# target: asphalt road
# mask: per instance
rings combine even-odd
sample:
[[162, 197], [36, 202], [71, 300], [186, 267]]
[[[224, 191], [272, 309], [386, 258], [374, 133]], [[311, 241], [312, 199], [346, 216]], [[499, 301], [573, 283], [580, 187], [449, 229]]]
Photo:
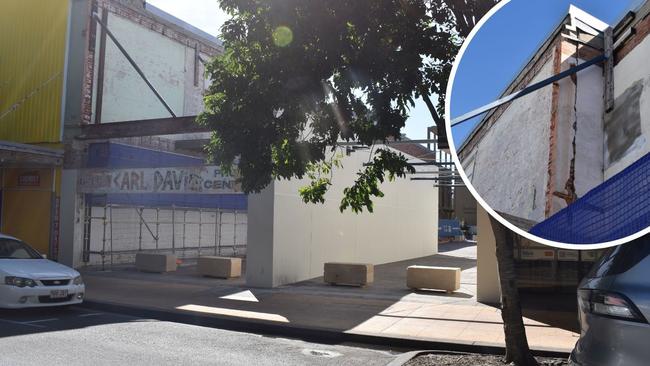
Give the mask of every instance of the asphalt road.
[[384, 351], [338, 345], [324, 345], [288, 339], [270, 337], [198, 326], [139, 318], [112, 313], [95, 311], [83, 308], [72, 307], [65, 309], [45, 309], [12, 311], [0, 310], [0, 365], [152, 365], [364, 365], [386, 365], [397, 356]]

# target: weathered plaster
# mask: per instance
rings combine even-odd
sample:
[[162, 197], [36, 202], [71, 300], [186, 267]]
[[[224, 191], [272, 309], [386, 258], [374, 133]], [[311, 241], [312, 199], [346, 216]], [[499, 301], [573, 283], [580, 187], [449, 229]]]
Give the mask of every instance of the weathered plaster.
[[[630, 50], [625, 56], [614, 68], [615, 109], [612, 114], [619, 114], [618, 110], [628, 105], [633, 109], [624, 110], [626, 115], [621, 121], [624, 125], [619, 128], [615, 128], [609, 131], [605, 140], [606, 152], [605, 159], [606, 163], [605, 178], [613, 176], [646, 154], [650, 152], [650, 146], [648, 142], [650, 135], [650, 70], [647, 65], [650, 58], [650, 38], [646, 38], [635, 48]], [[635, 100], [637, 96], [633, 91], [635, 86], [642, 89], [638, 98], [638, 116], [636, 112]], [[622, 153], [617, 150], [613, 155], [610, 146], [618, 149], [627, 146]], [[606, 120], [612, 119], [608, 116]]]
[[[185, 46], [131, 21], [109, 13], [109, 28], [131, 56], [143, 71], [147, 77], [177, 115], [183, 115], [185, 92]], [[168, 112], [118, 49], [113, 42], [108, 41], [106, 47], [106, 60], [103, 96], [102, 122], [109, 122], [168, 117]], [[137, 37], [131, 36], [137, 33]]]
[[[535, 221], [541, 221], [544, 217], [544, 194], [547, 184], [547, 167], [549, 155], [549, 148], [552, 88], [543, 88], [511, 103], [498, 119], [491, 125], [476, 147], [472, 166], [464, 166], [465, 170], [472, 172], [472, 182], [474, 187], [485, 201], [495, 210]], [[553, 61], [551, 57], [541, 68], [531, 83], [550, 77], [553, 73]]]
[[[550, 210], [546, 213], [547, 218], [565, 207], [571, 202], [603, 182], [603, 149], [602, 142], [604, 138], [602, 118], [603, 108], [603, 80], [602, 69], [597, 65], [579, 72], [575, 77], [565, 78], [558, 83], [559, 87], [557, 122], [556, 130], [557, 138], [555, 145], [554, 174], [554, 191], [551, 197]], [[579, 64], [586, 61], [582, 58], [576, 59], [574, 54], [562, 54], [562, 71]], [[571, 48], [563, 47], [565, 51]], [[575, 153], [573, 146], [575, 138]]]

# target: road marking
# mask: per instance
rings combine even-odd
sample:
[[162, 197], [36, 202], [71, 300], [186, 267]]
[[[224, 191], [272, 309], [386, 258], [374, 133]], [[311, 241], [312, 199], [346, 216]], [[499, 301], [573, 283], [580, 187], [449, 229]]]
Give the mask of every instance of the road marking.
[[88, 317], [93, 316], [104, 315], [104, 313], [85, 313], [87, 314], [83, 314], [77, 315], [80, 317]]
[[25, 324], [31, 324], [36, 323], [47, 322], [59, 320], [58, 318], [48, 318], [46, 319], [35, 320], [31, 321], [21, 322], [18, 323]]
[[0, 322], [4, 322], [12, 324], [16, 324], [20, 325], [33, 327], [38, 328], [46, 328], [45, 326], [34, 324], [32, 324], [20, 322], [4, 319], [0, 319]]

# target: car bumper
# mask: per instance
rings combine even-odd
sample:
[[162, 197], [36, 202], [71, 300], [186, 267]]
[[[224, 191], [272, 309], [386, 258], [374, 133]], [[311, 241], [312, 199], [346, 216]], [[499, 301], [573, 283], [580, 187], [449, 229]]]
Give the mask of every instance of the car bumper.
[[[0, 308], [23, 308], [38, 307], [61, 306], [74, 304], [78, 304], [82, 302], [85, 294], [85, 286], [72, 284], [65, 286], [49, 286], [25, 287], [21, 288], [7, 285], [0, 285]], [[59, 291], [61, 290], [67, 291], [67, 296], [60, 298], [51, 297], [52, 291]]]
[[569, 364], [578, 366], [648, 366], [648, 345], [647, 341], [650, 337], [650, 324], [644, 323], [632, 322], [590, 314], [582, 314], [582, 334], [570, 356]]

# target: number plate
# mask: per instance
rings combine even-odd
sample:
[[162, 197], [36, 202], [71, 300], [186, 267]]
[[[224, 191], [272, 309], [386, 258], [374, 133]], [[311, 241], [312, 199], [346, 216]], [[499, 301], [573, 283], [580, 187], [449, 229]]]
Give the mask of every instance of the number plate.
[[52, 290], [50, 293], [50, 297], [53, 298], [64, 298], [68, 296], [68, 290]]

